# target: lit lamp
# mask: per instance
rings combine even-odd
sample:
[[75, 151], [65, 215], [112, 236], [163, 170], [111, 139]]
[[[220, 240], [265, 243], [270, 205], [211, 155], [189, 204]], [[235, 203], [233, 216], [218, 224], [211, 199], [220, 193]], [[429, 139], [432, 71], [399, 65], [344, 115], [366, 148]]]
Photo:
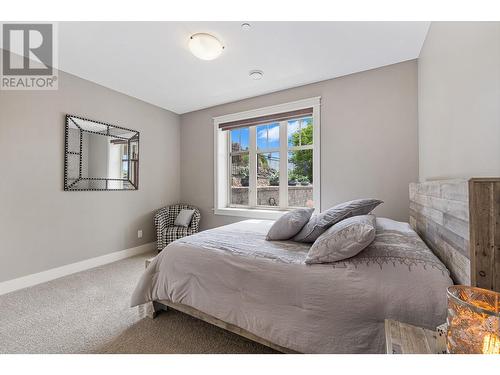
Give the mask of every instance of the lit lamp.
[[447, 322], [448, 326], [447, 339], [447, 349], [448, 353], [466, 354], [500, 354], [500, 293], [480, 288], [458, 285], [448, 287], [448, 311]]
[[188, 46], [190, 50], [194, 55], [200, 59], [205, 60], [212, 60], [216, 58], [221, 54], [224, 49], [224, 47], [220, 41], [214, 36], [206, 33], [197, 33], [190, 37]]

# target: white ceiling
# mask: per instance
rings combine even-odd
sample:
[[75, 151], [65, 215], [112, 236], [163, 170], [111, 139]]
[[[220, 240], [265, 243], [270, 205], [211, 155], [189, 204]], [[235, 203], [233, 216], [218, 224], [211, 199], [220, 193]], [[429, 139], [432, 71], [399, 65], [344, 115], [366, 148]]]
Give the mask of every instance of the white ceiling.
[[[180, 114], [220, 104], [408, 60], [418, 57], [429, 26], [429, 22], [251, 22], [252, 28], [248, 31], [241, 30], [240, 22], [61, 22], [59, 26], [59, 66], [62, 70]], [[226, 47], [220, 58], [210, 61], [204, 61], [192, 56], [187, 47], [189, 36], [198, 32], [208, 32], [218, 37]], [[254, 69], [264, 70], [264, 78], [257, 81], [250, 79], [248, 72]]]

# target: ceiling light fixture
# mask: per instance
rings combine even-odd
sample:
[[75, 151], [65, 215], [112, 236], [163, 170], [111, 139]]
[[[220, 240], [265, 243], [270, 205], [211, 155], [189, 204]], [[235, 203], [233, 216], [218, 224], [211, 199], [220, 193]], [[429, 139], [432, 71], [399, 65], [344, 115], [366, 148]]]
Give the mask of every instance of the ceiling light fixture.
[[249, 76], [253, 79], [255, 80], [259, 80], [262, 79], [264, 74], [263, 71], [259, 70], [253, 70], [249, 72]]
[[249, 23], [242, 23], [241, 26], [242, 30], [247, 31], [251, 29], [251, 24]]
[[189, 48], [192, 53], [197, 57], [203, 60], [212, 60], [218, 57], [222, 52], [224, 48], [222, 44], [217, 38], [212, 35], [205, 33], [198, 33], [191, 36], [189, 42]]

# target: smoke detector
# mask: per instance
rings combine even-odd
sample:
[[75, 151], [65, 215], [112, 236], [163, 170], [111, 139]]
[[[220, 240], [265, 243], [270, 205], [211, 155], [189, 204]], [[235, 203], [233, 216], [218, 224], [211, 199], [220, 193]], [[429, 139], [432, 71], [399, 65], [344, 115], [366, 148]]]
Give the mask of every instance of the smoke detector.
[[249, 76], [254, 80], [258, 80], [262, 79], [264, 74], [263, 71], [259, 70], [253, 70], [249, 72]]

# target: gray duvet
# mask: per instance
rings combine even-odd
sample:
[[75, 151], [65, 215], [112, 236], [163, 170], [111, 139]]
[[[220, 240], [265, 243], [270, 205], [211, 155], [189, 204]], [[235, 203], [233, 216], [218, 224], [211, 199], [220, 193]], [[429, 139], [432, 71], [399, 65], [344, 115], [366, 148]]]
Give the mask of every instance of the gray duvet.
[[384, 349], [384, 319], [392, 319], [433, 329], [446, 319], [446, 289], [452, 282], [447, 269], [411, 229], [378, 227], [375, 241], [355, 257], [337, 263], [308, 265], [304, 263], [310, 245], [288, 241], [266, 241], [265, 237], [273, 222], [265, 220], [248, 220], [196, 234], [173, 242], [154, 259], [141, 278], [132, 297], [132, 307], [151, 301], [166, 300], [190, 306], [222, 320], [236, 325], [276, 344], [302, 353], [382, 353]]

